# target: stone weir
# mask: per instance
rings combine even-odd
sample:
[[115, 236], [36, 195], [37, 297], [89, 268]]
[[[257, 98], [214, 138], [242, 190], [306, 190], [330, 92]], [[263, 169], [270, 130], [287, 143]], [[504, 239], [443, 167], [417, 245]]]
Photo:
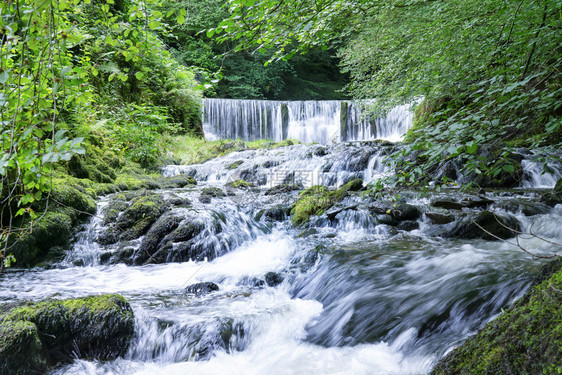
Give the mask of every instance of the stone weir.
[[270, 139], [277, 141], [288, 139], [297, 139], [301, 142], [327, 144], [343, 141], [370, 140], [381, 139], [398, 142], [412, 124], [412, 113], [409, 105], [395, 107], [383, 117], [375, 118], [367, 116], [365, 108], [368, 103], [344, 101], [279, 101], [224, 99], [203, 99], [202, 106], [205, 135], [207, 139], [241, 139], [249, 141], [261, 139]]

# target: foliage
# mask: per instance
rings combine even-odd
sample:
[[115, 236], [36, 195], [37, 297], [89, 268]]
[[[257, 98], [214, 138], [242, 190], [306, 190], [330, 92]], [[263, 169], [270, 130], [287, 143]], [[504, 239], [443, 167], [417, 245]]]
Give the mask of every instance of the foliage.
[[183, 0], [178, 2], [164, 1], [162, 5], [163, 13], [185, 9], [187, 13], [183, 24], [174, 26], [170, 33], [161, 37], [173, 48], [175, 57], [197, 71], [199, 79], [206, 88], [206, 96], [211, 97], [282, 100], [293, 99], [338, 99], [346, 97], [340, 92], [345, 84], [347, 77], [339, 72], [333, 51], [323, 51], [319, 48], [314, 50], [309, 55], [288, 61], [279, 61], [275, 64], [263, 66], [273, 55], [273, 51], [267, 51], [263, 54], [240, 51], [233, 51], [234, 46], [231, 42], [220, 43], [200, 31], [204, 29], [211, 29], [217, 26], [223, 18], [228, 17], [228, 13], [225, 7], [227, 1], [195, 0]]
[[556, 150], [562, 141], [562, 46], [562, 2], [558, 0], [512, 1], [499, 3], [493, 0], [448, 1], [444, 2], [424, 0], [386, 1], [362, 0], [306, 0], [298, 2], [235, 0], [229, 3], [230, 16], [206, 34], [224, 41], [237, 41], [236, 50], [246, 49], [264, 51], [273, 48], [275, 52], [270, 60], [284, 59], [317, 46], [338, 46], [343, 69], [351, 75], [350, 90], [356, 98], [377, 98], [375, 111], [384, 110], [400, 103], [425, 101], [417, 112], [416, 123], [406, 139], [412, 143], [406, 149], [393, 155], [398, 174], [386, 184], [401, 186], [419, 182], [423, 185], [428, 182], [427, 173], [440, 161], [462, 156], [468, 173], [496, 175], [503, 170], [508, 172], [515, 166], [506, 159], [484, 160], [481, 154], [482, 146], [491, 144], [503, 150], [505, 156], [509, 146], [550, 146]]
[[18, 217], [27, 213], [31, 219], [37, 218], [32, 205], [50, 190], [50, 174], [56, 162], [70, 160], [75, 154], [84, 154], [88, 143], [105, 136], [124, 154], [148, 166], [160, 152], [154, 147], [156, 135], [168, 131], [200, 131], [199, 108], [200, 89], [196, 84], [193, 73], [173, 59], [155, 33], [158, 29], [163, 32], [168, 28], [163, 21], [164, 14], [156, 10], [159, 0], [123, 1], [60, 0], [56, 1], [17, 0], [3, 2], [0, 6], [0, 93], [2, 141], [2, 156], [0, 163], [2, 209], [0, 243], [0, 269], [15, 259], [8, 256], [8, 240], [16, 222], [23, 223]]

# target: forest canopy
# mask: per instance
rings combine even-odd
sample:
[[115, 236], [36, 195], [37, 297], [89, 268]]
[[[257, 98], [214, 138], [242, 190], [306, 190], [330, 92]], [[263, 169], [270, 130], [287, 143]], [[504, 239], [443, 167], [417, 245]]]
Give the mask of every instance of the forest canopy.
[[[477, 0], [415, 0], [393, 1], [355, 0], [304, 0], [295, 2], [279, 0], [234, 0], [229, 3], [230, 16], [214, 28], [207, 30], [207, 34], [223, 41], [237, 42], [235, 50], [274, 51], [270, 61], [284, 60], [318, 47], [337, 48], [343, 71], [351, 76], [350, 93], [357, 99], [376, 98], [379, 111], [398, 104], [425, 100], [416, 109], [416, 125], [407, 137], [411, 144], [397, 159], [401, 159], [414, 151], [426, 170], [443, 159], [463, 155], [468, 158], [466, 168], [477, 173], [488, 173], [498, 169], [479, 156], [477, 150], [484, 144], [491, 144], [500, 149], [519, 146], [549, 146], [558, 149], [562, 139], [562, 0], [513, 1]], [[424, 181], [423, 169], [408, 175], [408, 181]]]

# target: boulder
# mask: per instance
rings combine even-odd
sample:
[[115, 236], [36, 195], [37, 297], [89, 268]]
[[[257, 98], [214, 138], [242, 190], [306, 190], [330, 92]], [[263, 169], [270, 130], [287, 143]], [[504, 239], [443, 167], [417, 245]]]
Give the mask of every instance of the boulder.
[[302, 189], [302, 186], [291, 184], [282, 184], [275, 186], [265, 191], [264, 195], [274, 195], [284, 193], [288, 193], [295, 190], [299, 190]]
[[266, 284], [271, 287], [276, 286], [282, 283], [284, 279], [279, 273], [273, 272], [267, 272], [264, 277]]
[[0, 323], [0, 360], [0, 375], [43, 373], [47, 370], [47, 362], [42, 354], [43, 350], [43, 346], [39, 338], [37, 327], [34, 323], [26, 321], [5, 321]]
[[126, 300], [118, 295], [103, 295], [97, 296], [65, 300], [49, 300], [33, 304], [15, 307], [0, 315], [0, 356], [3, 360], [0, 366], [0, 374], [43, 373], [47, 364], [51, 365], [63, 361], [70, 361], [79, 358], [113, 359], [126, 353], [130, 341], [134, 333], [134, 319], [132, 309]]
[[159, 182], [162, 188], [182, 188], [186, 186], [192, 185], [196, 185], [196, 181], [192, 176], [184, 174], [180, 174], [175, 176], [167, 177], [162, 178]]
[[450, 229], [444, 233], [443, 237], [453, 238], [472, 239], [481, 238], [487, 240], [509, 239], [516, 235], [516, 231], [520, 230], [520, 224], [517, 219], [510, 215], [502, 215], [486, 211], [473, 212], [461, 219], [456, 221]]
[[534, 286], [530, 288], [525, 295], [499, 316], [483, 327], [476, 335], [471, 337], [464, 343], [450, 352], [438, 362], [432, 373], [433, 375], [460, 374], [553, 374], [561, 372], [562, 322], [560, 318], [560, 306], [562, 302], [562, 261], [558, 259], [545, 267], [551, 269], [542, 271]]
[[202, 189], [201, 190], [200, 196], [219, 197], [225, 197], [227, 194], [221, 189], [217, 187], [206, 187]]
[[200, 283], [192, 284], [186, 288], [186, 292], [198, 295], [207, 294], [216, 291], [220, 290], [219, 289], [218, 285], [212, 282], [202, 282]]
[[521, 212], [526, 216], [532, 216], [540, 214], [545, 214], [549, 212], [551, 208], [546, 204], [542, 202], [534, 202], [530, 201], [513, 199], [502, 202], [497, 205], [500, 208], [513, 213], [517, 213]]
[[116, 221], [112, 226], [121, 232], [120, 239], [125, 240], [135, 239], [146, 233], [151, 226], [166, 210], [169, 206], [169, 203], [164, 201], [160, 195], [157, 194], [139, 195], [132, 199], [127, 208], [118, 217]]
[[455, 219], [453, 215], [435, 212], [427, 212], [426, 211], [425, 216], [430, 219], [432, 223], [437, 224], [446, 224], [454, 221]]

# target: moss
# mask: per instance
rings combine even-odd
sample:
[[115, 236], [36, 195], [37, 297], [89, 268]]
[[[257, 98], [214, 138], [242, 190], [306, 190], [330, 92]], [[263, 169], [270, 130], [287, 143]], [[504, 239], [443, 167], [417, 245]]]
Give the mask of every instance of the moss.
[[234, 188], [238, 188], [238, 189], [251, 187], [255, 186], [251, 183], [241, 179], [239, 180], [238, 180], [226, 183], [225, 186], [231, 187]]
[[206, 187], [201, 190], [201, 196], [218, 197], [222, 197], [226, 196], [226, 193], [221, 189], [217, 187]]
[[68, 215], [58, 212], [47, 212], [36, 221], [27, 223], [29, 230], [10, 237], [13, 244], [12, 253], [16, 259], [17, 267], [32, 266], [43, 260], [51, 248], [55, 246], [67, 246], [72, 234], [72, 220]]
[[562, 373], [562, 367], [562, 312], [560, 307], [562, 303], [562, 260], [558, 260], [547, 267], [556, 271], [549, 277], [542, 272], [540, 282], [529, 290], [524, 297], [496, 319], [485, 326], [479, 333], [468, 340], [461, 346], [455, 349], [440, 361], [434, 370], [433, 374], [546, 374]]
[[0, 375], [24, 374], [35, 373], [43, 373], [46, 369], [46, 362], [42, 354], [42, 345], [39, 337], [37, 328], [35, 324], [27, 321], [7, 321], [0, 324], [0, 358], [3, 358], [0, 362]]
[[121, 295], [104, 295], [65, 300], [49, 300], [30, 305], [15, 308], [0, 317], [1, 327], [10, 326], [15, 322], [24, 322], [31, 323], [36, 326], [43, 349], [43, 355], [48, 358], [50, 363], [72, 359], [78, 352], [81, 357], [107, 359], [122, 355], [126, 352], [130, 340], [134, 332], [134, 319], [132, 309], [126, 300]]
[[239, 160], [237, 161], [236, 161], [227, 165], [226, 168], [228, 170], [232, 170], [237, 168], [244, 163], [243, 160]]
[[189, 185], [196, 185], [197, 183], [193, 177], [185, 174], [182, 174], [174, 176], [168, 177], [164, 177], [159, 181], [160, 185], [164, 188], [182, 188]]
[[336, 190], [330, 190], [323, 186], [317, 185], [301, 192], [298, 199], [293, 206], [291, 211], [292, 221], [295, 225], [301, 225], [309, 221], [310, 217], [314, 215], [320, 215], [335, 204], [343, 199], [348, 193], [348, 187], [345, 186]]

